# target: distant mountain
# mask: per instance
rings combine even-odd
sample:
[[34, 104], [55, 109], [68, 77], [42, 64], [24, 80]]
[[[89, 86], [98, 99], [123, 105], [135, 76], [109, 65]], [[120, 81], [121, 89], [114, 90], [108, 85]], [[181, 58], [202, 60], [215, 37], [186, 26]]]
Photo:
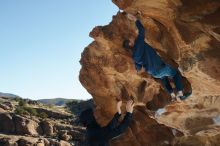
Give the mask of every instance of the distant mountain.
[[59, 106], [63, 106], [67, 103], [69, 102], [76, 101], [75, 99], [71, 99], [59, 98], [55, 98], [51, 99], [44, 99], [36, 100], [39, 102], [45, 104], [51, 104]]
[[0, 97], [14, 98], [20, 98], [20, 97], [14, 94], [8, 93], [4, 93], [0, 92]]

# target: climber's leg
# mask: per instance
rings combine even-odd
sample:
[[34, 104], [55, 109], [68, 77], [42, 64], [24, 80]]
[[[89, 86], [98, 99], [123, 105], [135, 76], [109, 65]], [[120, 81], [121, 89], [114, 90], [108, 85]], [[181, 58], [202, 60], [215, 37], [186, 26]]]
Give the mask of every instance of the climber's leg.
[[174, 93], [173, 90], [172, 86], [170, 84], [168, 77], [163, 77], [161, 80], [163, 86], [167, 92], [171, 95], [173, 101], [174, 99], [175, 101], [175, 97], [176, 98]]
[[171, 78], [172, 78], [174, 83], [177, 90], [177, 97], [176, 95], [177, 100], [183, 100], [187, 98], [190, 94], [187, 94], [187, 95], [183, 93], [183, 88], [184, 88], [182, 80], [182, 76], [180, 72], [176, 69], [169, 65], [167, 65], [167, 69], [168, 67], [167, 72], [168, 70], [167, 75]]
[[[166, 64], [163, 68], [158, 71], [154, 73], [154, 77], [159, 78], [161, 78], [165, 87], [166, 87], [166, 89], [170, 94], [173, 100], [178, 99], [176, 100], [180, 101], [180, 99], [184, 98], [183, 96], [183, 92], [182, 77], [179, 71], [170, 65], [168, 64]], [[169, 82], [168, 77], [173, 79], [175, 85], [178, 92], [177, 91], [177, 95], [176, 97], [174, 93], [172, 90], [172, 94], [169, 88], [171, 87]], [[168, 79], [162, 79], [166, 77]]]
[[184, 100], [191, 95], [192, 92], [188, 93], [183, 93], [183, 88], [184, 88], [182, 80], [182, 76], [180, 72], [178, 70], [176, 74], [173, 78], [173, 80], [175, 84], [177, 91], [177, 98], [182, 99], [180, 100]]
[[176, 87], [178, 93], [179, 93], [180, 95], [183, 90], [182, 78], [182, 74], [181, 76], [180, 72], [177, 71], [175, 75], [173, 76], [173, 80]]
[[172, 97], [172, 101], [174, 101], [176, 98], [175, 93], [173, 91], [172, 86], [171, 86], [169, 81], [168, 78], [169, 77], [171, 73], [174, 74], [176, 73], [170, 72], [172, 71], [169, 66], [165, 65], [164, 67], [159, 70], [156, 71], [152, 73], [152, 76], [161, 80], [162, 82], [162, 84], [165, 89], [170, 95]]

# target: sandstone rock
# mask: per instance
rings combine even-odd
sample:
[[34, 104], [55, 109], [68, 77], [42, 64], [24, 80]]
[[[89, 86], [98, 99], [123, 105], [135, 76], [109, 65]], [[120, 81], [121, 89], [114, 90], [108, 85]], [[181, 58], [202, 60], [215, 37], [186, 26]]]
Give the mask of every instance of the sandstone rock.
[[12, 109], [8, 106], [4, 104], [0, 104], [0, 108], [4, 109], [5, 110], [9, 110]]
[[72, 136], [70, 135], [68, 135], [67, 130], [61, 130], [63, 131], [59, 131], [58, 136], [60, 140], [68, 141], [72, 139]]
[[10, 114], [6, 113], [0, 113], [0, 132], [7, 133], [14, 133], [15, 131], [15, 127], [14, 123]]
[[44, 138], [44, 142], [45, 146], [50, 146], [50, 143], [48, 139]]
[[15, 125], [16, 129], [16, 133], [18, 134], [25, 135], [23, 134], [33, 135], [37, 135], [42, 134], [42, 130], [40, 126], [39, 127], [38, 123], [30, 119], [25, 118], [17, 115], [14, 115], [13, 118]]
[[54, 129], [56, 132], [64, 130], [66, 130], [70, 131], [72, 129], [72, 125], [69, 125], [57, 123], [57, 124], [54, 125]]
[[[193, 91], [189, 99], [181, 103], [176, 103], [166, 106], [170, 99], [168, 95], [161, 86], [160, 82], [152, 78], [146, 73], [136, 74], [134, 64], [130, 53], [125, 50], [122, 46], [122, 41], [129, 37], [136, 38], [136, 29], [134, 23], [127, 19], [125, 15], [121, 12], [114, 16], [112, 21], [109, 25], [96, 27], [89, 35], [95, 39], [89, 46], [85, 48], [80, 61], [82, 68], [80, 72], [80, 81], [82, 84], [93, 97], [96, 107], [97, 121], [103, 126], [109, 122], [115, 112], [116, 97], [126, 101], [131, 97], [139, 105], [144, 105], [141, 108], [135, 107], [134, 120], [125, 135], [112, 142], [114, 146], [136, 146], [149, 145], [153, 146], [168, 145], [174, 140], [176, 135], [171, 133], [172, 128], [177, 129], [186, 135], [194, 134], [196, 140], [201, 138], [197, 134], [208, 137], [210, 145], [215, 145], [215, 141], [211, 141], [212, 133], [216, 128], [215, 125], [219, 122], [214, 122], [216, 117], [218, 117], [220, 112], [220, 63], [220, 36], [219, 32], [220, 28], [220, 0], [214, 0], [213, 1], [207, 0], [203, 1], [199, 0], [174, 0], [170, 1], [164, 0], [112, 0], [120, 9], [136, 15], [139, 10], [142, 16], [140, 18], [146, 30], [146, 42], [156, 49], [158, 53], [167, 63], [180, 68], [184, 77], [184, 92]], [[150, 120], [148, 113], [141, 116], [144, 112], [145, 105], [150, 110], [157, 111], [160, 107], [165, 111], [158, 117], [150, 117], [155, 120]], [[190, 139], [183, 137], [183, 141], [178, 141], [178, 145], [190, 144]], [[204, 134], [206, 129], [213, 130], [210, 134]], [[198, 145], [205, 145], [204, 140], [199, 140]], [[204, 127], [201, 123], [204, 121], [201, 119], [205, 119], [205, 123], [209, 124]], [[164, 139], [161, 135], [166, 135]], [[217, 132], [217, 136], [220, 132]]]
[[65, 141], [63, 141], [61, 140], [59, 144], [59, 146], [71, 146], [71, 144]]
[[60, 146], [60, 143], [57, 141], [59, 140], [49, 139], [50, 145], [56, 146]]
[[51, 122], [47, 121], [43, 121], [38, 124], [41, 126], [41, 127], [43, 131], [43, 134], [51, 136], [49, 135], [53, 135], [54, 131], [53, 130], [53, 124]]
[[35, 145], [38, 146], [45, 146], [47, 144], [45, 144], [43, 139], [40, 138], [36, 143]]
[[13, 105], [12, 102], [8, 101], [2, 103], [10, 108], [11, 111], [13, 109]]

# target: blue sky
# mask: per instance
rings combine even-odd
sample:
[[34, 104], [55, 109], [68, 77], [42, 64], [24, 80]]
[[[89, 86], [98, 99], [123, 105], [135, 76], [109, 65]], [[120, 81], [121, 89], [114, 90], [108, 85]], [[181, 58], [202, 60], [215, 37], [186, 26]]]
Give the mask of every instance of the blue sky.
[[88, 99], [91, 97], [78, 81], [79, 71], [81, 67], [79, 62], [83, 49], [93, 40], [89, 37], [89, 33], [96, 25], [107, 25], [111, 20], [113, 15], [117, 13], [118, 9], [110, 0], [0, 0], [0, 83], [0, 92], [13, 93], [26, 98], [36, 99], [61, 97], [65, 98]]

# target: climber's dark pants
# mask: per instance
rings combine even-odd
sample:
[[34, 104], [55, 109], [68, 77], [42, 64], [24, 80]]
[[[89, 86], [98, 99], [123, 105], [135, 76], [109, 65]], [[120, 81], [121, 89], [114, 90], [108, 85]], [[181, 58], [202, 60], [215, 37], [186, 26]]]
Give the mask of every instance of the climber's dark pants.
[[159, 70], [152, 73], [152, 76], [156, 78], [159, 78], [161, 80], [164, 87], [167, 91], [168, 92], [171, 94], [173, 91], [173, 89], [171, 85], [170, 84], [169, 79], [170, 77], [173, 81], [176, 87], [177, 92], [178, 91], [182, 91], [183, 90], [182, 77], [182, 76], [178, 70], [167, 64], [163, 67], [163, 68]]

